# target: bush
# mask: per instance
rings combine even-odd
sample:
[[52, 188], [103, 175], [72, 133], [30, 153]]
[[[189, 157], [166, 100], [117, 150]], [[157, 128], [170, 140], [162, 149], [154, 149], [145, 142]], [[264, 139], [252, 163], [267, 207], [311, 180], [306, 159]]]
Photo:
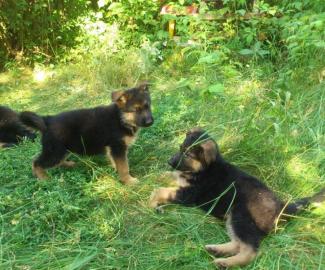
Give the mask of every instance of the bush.
[[88, 2], [84, 0], [42, 0], [36, 1], [19, 0], [15, 1], [5, 1], [1, 4], [0, 17], [0, 40], [2, 44], [1, 53], [0, 57], [5, 58], [24, 56], [32, 56], [32, 61], [42, 61], [47, 60], [51, 56], [61, 53], [68, 47], [74, 45], [74, 38], [79, 34], [79, 30], [76, 24], [76, 19], [81, 15], [86, 13], [89, 9]]

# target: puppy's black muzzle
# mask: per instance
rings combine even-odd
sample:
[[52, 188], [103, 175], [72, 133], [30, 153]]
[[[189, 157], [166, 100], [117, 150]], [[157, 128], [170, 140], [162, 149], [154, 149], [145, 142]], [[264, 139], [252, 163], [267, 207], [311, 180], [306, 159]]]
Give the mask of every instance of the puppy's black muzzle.
[[142, 123], [142, 126], [147, 127], [151, 126], [154, 122], [154, 120], [152, 116], [145, 118]]
[[168, 161], [168, 163], [172, 168], [177, 169], [178, 163], [179, 165], [179, 159], [180, 161], [179, 156], [179, 154], [174, 155], [172, 158], [171, 157]]

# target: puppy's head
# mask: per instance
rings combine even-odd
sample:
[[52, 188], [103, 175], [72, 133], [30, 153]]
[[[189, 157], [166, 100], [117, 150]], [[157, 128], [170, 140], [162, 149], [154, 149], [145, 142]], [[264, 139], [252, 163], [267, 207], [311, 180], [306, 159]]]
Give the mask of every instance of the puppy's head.
[[219, 154], [218, 148], [216, 144], [212, 138], [203, 130], [199, 128], [195, 128], [187, 132], [184, 142], [180, 146], [179, 152], [174, 155], [168, 162], [170, 166], [177, 170], [185, 172], [198, 172], [203, 170], [209, 166], [210, 164], [214, 162]]
[[123, 91], [116, 91], [112, 93], [112, 101], [116, 103], [120, 110], [121, 111], [122, 119], [126, 124], [136, 127], [148, 127], [152, 125], [154, 121], [151, 110], [151, 100], [149, 90], [148, 83], [143, 83], [136, 87]]

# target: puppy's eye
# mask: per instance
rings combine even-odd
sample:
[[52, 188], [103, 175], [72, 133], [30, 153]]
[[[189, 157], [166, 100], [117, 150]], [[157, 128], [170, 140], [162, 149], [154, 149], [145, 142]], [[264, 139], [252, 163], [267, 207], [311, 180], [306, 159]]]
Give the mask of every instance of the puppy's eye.
[[135, 111], [138, 112], [139, 112], [143, 109], [140, 107], [135, 107]]
[[183, 153], [184, 157], [189, 158], [194, 158], [192, 154], [188, 152], [185, 152]]

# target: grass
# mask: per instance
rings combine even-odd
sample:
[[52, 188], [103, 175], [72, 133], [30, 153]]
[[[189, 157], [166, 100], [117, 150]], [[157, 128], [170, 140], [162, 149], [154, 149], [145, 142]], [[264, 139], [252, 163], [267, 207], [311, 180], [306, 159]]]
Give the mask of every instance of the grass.
[[[110, 103], [110, 93], [113, 89], [130, 86], [140, 79], [151, 79], [155, 126], [142, 130], [129, 155], [131, 172], [141, 180], [139, 185], [132, 187], [124, 186], [119, 182], [116, 174], [103, 157], [88, 158], [72, 156], [79, 164], [77, 168], [69, 170], [59, 168], [50, 170], [51, 181], [37, 181], [32, 177], [31, 162], [40, 150], [39, 143], [24, 142], [18, 147], [0, 151], [0, 269], [178, 269], [214, 269], [211, 256], [204, 251], [204, 244], [221, 243], [228, 240], [223, 223], [206, 215], [197, 209], [189, 209], [177, 206], [167, 206], [163, 214], [156, 213], [147, 207], [148, 197], [154, 188], [168, 185], [169, 181], [164, 174], [168, 169], [166, 161], [181, 142], [186, 131], [193, 126], [201, 126], [207, 129], [218, 142], [226, 158], [247, 171], [261, 178], [284, 199], [293, 199], [309, 195], [325, 185], [324, 124], [324, 82], [288, 79], [284, 86], [277, 73], [270, 64], [256, 65], [245, 71], [229, 66], [201, 70], [178, 55], [171, 56], [162, 66], [152, 67], [149, 74], [137, 52], [132, 52], [124, 62], [120, 58], [104, 59], [95, 63], [78, 63], [65, 66], [43, 67], [39, 70], [19, 69], [0, 74], [0, 102], [17, 110], [33, 110], [42, 114], [50, 114], [74, 108], [88, 107]], [[285, 224], [280, 224], [276, 231], [263, 241], [258, 258], [244, 269], [325, 269], [325, 207], [306, 212]], [[221, 83], [224, 89], [213, 95], [205, 90], [214, 83]]]

